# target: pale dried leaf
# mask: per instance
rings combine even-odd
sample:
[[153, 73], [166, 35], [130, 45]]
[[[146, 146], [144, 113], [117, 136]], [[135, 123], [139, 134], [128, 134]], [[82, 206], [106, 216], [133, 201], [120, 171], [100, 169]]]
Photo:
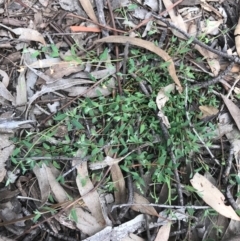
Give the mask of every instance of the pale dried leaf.
[[78, 72], [83, 70], [85, 66], [74, 63], [66, 62], [62, 62], [54, 65], [44, 73], [51, 78], [54, 83], [57, 80], [61, 79], [62, 77], [70, 75], [70, 74]]
[[46, 43], [42, 35], [36, 30], [25, 28], [14, 28], [16, 29], [12, 29], [12, 33], [13, 31], [16, 35], [20, 35], [19, 38], [20, 39], [26, 40], [35, 41], [42, 43], [44, 45], [46, 45]]
[[216, 211], [220, 214], [228, 218], [235, 220], [240, 221], [240, 219], [231, 206], [227, 206], [224, 202], [225, 198], [223, 194], [210, 182], [203, 176], [197, 173], [193, 177], [190, 181], [193, 187], [197, 190], [200, 197], [210, 206]]
[[144, 5], [146, 5], [150, 7], [152, 11], [157, 12], [158, 10], [158, 1], [154, 0], [145, 0], [144, 3]]
[[84, 241], [97, 241], [101, 240], [108, 241], [119, 241], [124, 238], [128, 236], [128, 234], [134, 232], [139, 229], [143, 226], [145, 225], [145, 218], [143, 214], [139, 215], [133, 219], [118, 226], [113, 228], [108, 226], [99, 232], [92, 236], [88, 238], [83, 240]]
[[[62, 62], [60, 58], [51, 58], [47, 59], [42, 59], [34, 62], [28, 65], [31, 67], [34, 68], [45, 68], [54, 66], [54, 65]], [[29, 63], [28, 61], [27, 63]]]
[[126, 202], [126, 192], [125, 181], [121, 170], [118, 164], [113, 164], [111, 168], [111, 173], [112, 181], [114, 184], [115, 190], [117, 191], [114, 191], [115, 202], [115, 206], [117, 204], [121, 204]]
[[239, 17], [238, 23], [236, 27], [234, 32], [235, 40], [235, 44], [238, 55], [240, 56], [240, 19]]
[[79, 229], [85, 234], [89, 235], [89, 236], [93, 235], [103, 229], [103, 226], [98, 223], [97, 221], [89, 212], [85, 211], [81, 208], [75, 208], [75, 211], [77, 215], [78, 220], [77, 220], [76, 224], [78, 228]]
[[92, 4], [90, 0], [79, 0], [79, 1], [82, 6], [84, 10], [90, 18], [92, 20], [97, 23], [98, 23], [98, 20], [93, 9]]
[[48, 182], [51, 188], [51, 191], [55, 199], [58, 203], [61, 203], [69, 200], [69, 199], [67, 194], [61, 185], [57, 182], [56, 178], [53, 174], [51, 168], [46, 166], [44, 163], [42, 167], [46, 169], [45, 170], [47, 174]]
[[5, 87], [8, 87], [9, 82], [9, 78], [8, 74], [4, 71], [0, 69], [0, 75], [2, 79], [3, 80], [1, 80]]
[[202, 56], [206, 58], [209, 66], [211, 69], [211, 70], [215, 77], [216, 76], [219, 74], [220, 68], [220, 64], [218, 58], [219, 57], [215, 54], [203, 48], [198, 45], [195, 45], [195, 49], [196, 49], [200, 52]]
[[27, 90], [25, 77], [26, 69], [25, 67], [24, 69], [22, 69], [19, 75], [16, 88], [16, 105], [20, 106], [24, 106], [22, 107], [25, 108], [24, 105], [28, 104], [27, 103]]
[[133, 204], [139, 204], [137, 205], [132, 205], [131, 208], [132, 209], [135, 211], [150, 215], [155, 216], [159, 216], [157, 212], [154, 207], [145, 205], [139, 205], [142, 204], [149, 204], [149, 202], [146, 198], [139, 194], [135, 192], [134, 193], [134, 200]]
[[208, 34], [215, 35], [219, 34], [219, 27], [222, 23], [223, 25], [223, 19], [221, 19], [217, 21], [201, 21], [201, 29], [204, 34]]
[[0, 170], [0, 182], [2, 182], [6, 174], [5, 163], [9, 157], [12, 153], [15, 147], [12, 142], [12, 141], [9, 140], [10, 136], [6, 134], [1, 134], [0, 137]]
[[[87, 206], [92, 215], [96, 220], [99, 224], [100, 226], [104, 227], [106, 223], [102, 212], [102, 209], [99, 197], [97, 190], [94, 190], [94, 186], [91, 181], [88, 174], [88, 169], [87, 164], [88, 163], [84, 162], [82, 164], [77, 167], [77, 172], [78, 174], [76, 180], [79, 192], [80, 193], [82, 197], [84, 202]], [[73, 165], [75, 165], [79, 162], [77, 160], [73, 160]]]
[[136, 38], [134, 38], [123, 36], [109, 36], [95, 41], [95, 43], [105, 42], [106, 43], [121, 43], [125, 44], [125, 43], [129, 42], [129, 44], [134, 45], [147, 49], [152, 52], [156, 54], [166, 61], [169, 62], [168, 70], [170, 75], [178, 87], [179, 92], [182, 92], [182, 87], [180, 82], [177, 76], [175, 71], [175, 67], [172, 59], [166, 52], [155, 45], [151, 42]]
[[46, 170], [44, 167], [40, 167], [37, 165], [35, 165], [33, 169], [33, 171], [38, 181], [38, 183], [41, 195], [41, 204], [39, 205], [40, 207], [44, 205], [47, 201], [49, 197], [51, 190], [50, 185], [48, 181], [48, 178]]
[[102, 96], [106, 96], [110, 95], [115, 87], [115, 79], [113, 78], [111, 78], [106, 84], [101, 87], [99, 87], [97, 86], [91, 89], [85, 94], [82, 93], [84, 93], [90, 88], [88, 87], [82, 86], [78, 86], [67, 88], [66, 88], [63, 90], [69, 92], [68, 96], [73, 96], [82, 95], [86, 97], [91, 98]]
[[169, 94], [175, 90], [175, 84], [170, 84], [170, 85], [163, 87], [160, 89], [156, 98], [156, 103], [159, 110], [163, 110], [162, 109], [165, 105], [166, 103], [169, 99]]
[[[183, 19], [179, 13], [178, 15], [175, 9], [176, 8], [173, 8], [167, 12], [169, 13], [169, 14], [172, 21], [177, 27], [185, 32], [187, 32], [187, 28], [185, 23]], [[173, 4], [172, 1], [168, 0], [163, 0], [164, 6], [165, 4], [166, 9], [170, 9], [171, 8]], [[185, 39], [185, 38], [182, 34], [175, 30], [172, 30], [173, 34], [178, 37], [181, 38]]]
[[171, 225], [170, 221], [169, 223], [166, 224], [162, 226], [159, 230], [156, 239], [155, 237], [155, 241], [168, 241], [170, 233]]
[[217, 114], [219, 111], [218, 109], [212, 106], [199, 106], [200, 111], [201, 110], [202, 114], [203, 115], [199, 118], [202, 119], [206, 117], [212, 116]]
[[12, 95], [7, 89], [5, 85], [0, 81], [0, 96], [1, 96], [5, 99], [9, 101], [14, 102], [15, 100], [15, 99]]
[[36, 121], [28, 120], [24, 121], [20, 121], [16, 119], [11, 118], [8, 118], [4, 119], [0, 119], [0, 128], [3, 129], [16, 129], [22, 126], [22, 125], [34, 123]]
[[222, 98], [229, 111], [235, 122], [239, 130], [240, 130], [240, 111], [238, 107], [229, 99], [226, 96], [222, 95], [221, 96]]
[[89, 80], [73, 79], [62, 79], [54, 83], [52, 83], [48, 85], [43, 85], [41, 90], [36, 92], [33, 96], [29, 98], [28, 107], [26, 111], [26, 117], [27, 115], [32, 103], [38, 98], [43, 95], [47, 93], [53, 92], [60, 89], [63, 90], [61, 89], [69, 88], [69, 87], [82, 84], [92, 83], [94, 82]]
[[39, 0], [40, 3], [45, 7], [47, 7], [49, 2], [49, 0]]

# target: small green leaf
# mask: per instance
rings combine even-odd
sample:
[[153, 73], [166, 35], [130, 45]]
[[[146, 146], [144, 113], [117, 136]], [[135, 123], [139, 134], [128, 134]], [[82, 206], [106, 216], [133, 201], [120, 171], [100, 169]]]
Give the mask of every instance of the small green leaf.
[[103, 52], [102, 54], [101, 52], [99, 59], [100, 57], [100, 61], [106, 61], [108, 58], [108, 50], [106, 47], [104, 51]]
[[72, 119], [71, 122], [78, 130], [84, 129], [83, 125], [76, 119]]
[[70, 216], [71, 219], [77, 223], [78, 221], [78, 217], [76, 211], [76, 209], [71, 209]]
[[67, 114], [63, 113], [65, 114], [58, 114], [56, 117], [55, 115], [53, 119], [57, 121], [60, 121], [66, 118], [67, 116]]

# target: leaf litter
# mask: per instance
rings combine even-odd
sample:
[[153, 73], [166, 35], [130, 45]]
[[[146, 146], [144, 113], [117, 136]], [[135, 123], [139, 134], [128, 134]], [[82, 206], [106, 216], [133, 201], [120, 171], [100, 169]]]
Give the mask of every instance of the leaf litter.
[[[231, 240], [233, 232], [239, 229], [239, 136], [239, 88], [238, 83], [239, 61], [239, 6], [233, 1], [169, 1], [106, 1], [105, 5], [97, 1], [60, 1], [54, 5], [45, 0], [32, 2], [27, 1], [1, 2], [2, 20], [0, 27], [1, 45], [0, 96], [1, 165], [0, 174], [1, 183], [0, 216], [2, 222], [0, 226], [2, 239], [9, 237], [20, 240], [37, 240], [41, 229], [42, 240], [48, 234], [54, 240], [171, 240], [170, 236], [175, 236], [177, 240]], [[221, 167], [213, 161], [217, 158], [222, 160]], [[228, 64], [231, 59], [236, 65]], [[156, 12], [160, 19], [153, 17]]]

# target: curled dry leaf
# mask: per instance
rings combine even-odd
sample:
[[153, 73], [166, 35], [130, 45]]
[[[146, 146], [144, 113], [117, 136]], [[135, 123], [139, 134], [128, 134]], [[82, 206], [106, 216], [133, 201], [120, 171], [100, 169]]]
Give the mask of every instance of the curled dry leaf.
[[46, 169], [44, 167], [40, 167], [37, 165], [35, 165], [33, 169], [33, 171], [38, 181], [39, 189], [40, 187], [41, 198], [41, 202], [40, 206], [43, 206], [47, 201], [49, 197], [51, 189], [50, 188], [49, 181], [48, 181]]
[[42, 43], [44, 45], [46, 45], [46, 43], [42, 35], [37, 31], [32, 29], [24, 28], [18, 28], [10, 30], [16, 34], [16, 35], [20, 35], [19, 38], [20, 39], [34, 41]]
[[15, 99], [12, 95], [7, 89], [5, 85], [1, 82], [0, 83], [0, 97], [2, 97], [7, 100], [13, 102], [15, 101]]
[[[166, 9], [172, 9], [168, 11], [169, 14], [172, 21], [177, 27], [185, 32], [187, 32], [187, 28], [185, 23], [183, 19], [180, 14], [177, 14], [175, 9], [173, 8], [172, 7], [173, 4], [172, 1], [168, 0], [163, 0], [164, 6], [165, 4]], [[172, 30], [173, 34], [178, 37], [185, 39], [185, 38], [182, 34], [175, 30]]]
[[229, 111], [235, 122], [239, 130], [240, 130], [240, 109], [229, 99], [225, 96], [223, 95], [221, 95], [222, 98]]
[[132, 209], [135, 211], [150, 215], [155, 216], [159, 216], [157, 212], [154, 207], [145, 205], [140, 205], [143, 204], [149, 204], [149, 202], [146, 198], [139, 194], [135, 192], [134, 193], [134, 202], [132, 203], [137, 204], [139, 205], [132, 205], [131, 208]]
[[[84, 202], [87, 206], [92, 215], [96, 220], [99, 224], [100, 226], [104, 227], [106, 223], [103, 216], [102, 209], [99, 197], [97, 190], [94, 190], [94, 186], [91, 181], [89, 177], [88, 172], [87, 164], [88, 163], [84, 162], [82, 164], [77, 167], [78, 177], [77, 175], [76, 182], [78, 187], [79, 193], [80, 193], [82, 197]], [[74, 165], [78, 164], [78, 160], [74, 160], [72, 165]]]
[[169, 223], [166, 224], [162, 226], [159, 230], [156, 239], [155, 237], [155, 241], [168, 241], [170, 233], [171, 225], [170, 221]]
[[218, 58], [219, 57], [215, 54], [205, 49], [198, 45], [195, 45], [195, 49], [197, 49], [200, 53], [201, 55], [207, 59], [208, 64], [211, 69], [211, 70], [215, 77], [216, 76], [217, 76], [220, 70], [220, 64]]
[[51, 188], [51, 191], [55, 199], [58, 203], [61, 203], [69, 200], [69, 199], [67, 194], [61, 185], [57, 182], [56, 177], [53, 173], [50, 167], [49, 167], [44, 164], [42, 166], [45, 170], [47, 178], [48, 178], [48, 182]]
[[206, 117], [212, 116], [217, 114], [219, 111], [218, 109], [212, 106], [199, 106], [199, 108], [201, 111], [203, 115], [199, 118], [202, 119]]
[[111, 173], [112, 181], [114, 184], [115, 189], [114, 194], [115, 200], [115, 204], [121, 204], [126, 202], [126, 191], [125, 182], [121, 169], [118, 164], [115, 164], [111, 166]]
[[90, 18], [92, 20], [97, 23], [98, 21], [98, 20], [95, 14], [94, 9], [93, 10], [92, 4], [90, 0], [79, 0], [80, 3], [87, 14]]
[[178, 87], [179, 92], [182, 92], [182, 87], [180, 82], [177, 76], [175, 71], [175, 67], [172, 59], [165, 51], [154, 45], [155, 44], [141, 39], [128, 37], [124, 36], [109, 36], [95, 41], [95, 43], [105, 42], [106, 43], [120, 43], [127, 44], [125, 43], [129, 42], [129, 44], [135, 45], [149, 50], [150, 51], [156, 54], [166, 61], [169, 62], [168, 71], [169, 69], [169, 74], [172, 78]]
[[167, 86], [160, 89], [156, 98], [156, 103], [159, 110], [158, 116], [162, 119], [163, 123], [165, 124], [167, 128], [170, 128], [170, 124], [168, 120], [167, 116], [165, 116], [162, 110], [166, 103], [169, 99], [169, 94], [175, 90], [175, 84], [171, 84]]
[[240, 19], [239, 17], [238, 23], [236, 27], [234, 32], [235, 40], [236, 49], [239, 56], [240, 56]]
[[223, 194], [209, 181], [203, 176], [197, 173], [194, 176], [190, 181], [193, 187], [197, 190], [200, 197], [210, 206], [220, 214], [228, 218], [235, 220], [240, 221], [240, 217], [236, 214], [232, 207], [230, 206], [225, 205], [225, 198]]

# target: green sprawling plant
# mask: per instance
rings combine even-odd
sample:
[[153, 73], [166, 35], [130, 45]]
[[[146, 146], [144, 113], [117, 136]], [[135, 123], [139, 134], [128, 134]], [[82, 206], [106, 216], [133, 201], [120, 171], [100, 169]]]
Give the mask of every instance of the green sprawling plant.
[[[62, 156], [67, 157], [74, 157], [80, 148], [82, 157], [89, 156], [89, 162], [104, 160], [105, 154], [102, 147], [109, 145], [111, 155], [122, 157], [138, 146], [148, 143], [148, 148], [134, 152], [125, 158], [120, 164], [123, 171], [131, 175], [140, 191], [146, 185], [142, 176], [139, 171], [140, 166], [143, 174], [147, 173], [153, 170], [152, 181], [154, 187], [150, 194], [157, 202], [158, 198], [155, 188], [157, 184], [166, 184], [169, 190], [167, 202], [170, 203], [176, 199], [177, 195], [175, 191], [171, 192], [172, 183], [174, 179], [173, 171], [175, 167], [166, 149], [171, 143], [179, 166], [184, 165], [189, 161], [194, 153], [198, 153], [202, 147], [201, 143], [192, 130], [186, 117], [185, 100], [185, 91], [181, 94], [176, 93], [169, 96], [169, 100], [164, 108], [164, 113], [168, 117], [171, 127], [169, 131], [170, 136], [168, 142], [164, 141], [157, 114], [158, 110], [155, 101], [159, 89], [173, 82], [167, 71], [168, 63], [163, 62], [159, 57], [152, 53], [145, 53], [142, 49], [130, 48], [129, 56], [127, 64], [126, 82], [123, 86], [123, 95], [117, 94], [113, 96], [103, 97], [100, 92], [98, 98], [80, 98], [77, 104], [65, 112], [59, 112], [54, 116], [52, 124], [44, 130], [34, 133], [25, 132], [24, 138], [14, 137], [16, 147], [11, 157], [12, 162], [15, 167], [21, 167], [23, 172], [30, 170], [36, 165], [47, 164], [51, 163], [63, 173], [68, 170], [63, 170], [66, 163], [54, 160], [54, 157]], [[212, 87], [204, 93], [200, 93], [197, 89], [189, 89], [188, 94], [188, 103], [191, 108], [193, 104], [218, 106], [218, 101], [212, 94]], [[199, 112], [193, 111], [189, 108], [190, 117], [191, 121], [201, 137], [207, 144], [211, 146], [211, 137], [208, 130], [214, 130], [214, 125], [199, 122]], [[178, 53], [178, 57], [183, 60], [185, 55], [189, 50], [190, 42], [175, 43], [177, 39], [173, 38], [170, 53]], [[178, 73], [187, 78], [203, 80], [204, 76], [195, 73], [181, 61]], [[68, 129], [66, 135], [62, 138], [55, 137], [59, 126], [64, 126]], [[144, 81], [145, 85], [149, 87], [149, 96], [140, 91], [139, 87], [140, 81]], [[106, 191], [114, 191], [114, 186], [109, 178], [102, 188]], [[49, 51], [56, 58], [59, 52], [54, 45], [41, 51]], [[76, 55], [75, 47], [71, 47], [72, 56], [70, 60], [82, 61]], [[93, 171], [92, 176], [101, 179], [102, 171]], [[106, 59], [107, 48], [100, 57], [101, 62]], [[91, 51], [91, 60], [100, 60]], [[64, 178], [60, 175], [57, 180], [64, 182]], [[37, 161], [35, 157], [42, 157], [41, 161]], [[74, 211], [70, 216], [74, 220]], [[190, 191], [195, 192], [186, 186]], [[52, 160], [47, 158], [52, 156]], [[35, 213], [39, 217], [40, 213]], [[183, 85], [187, 82], [183, 81]]]

